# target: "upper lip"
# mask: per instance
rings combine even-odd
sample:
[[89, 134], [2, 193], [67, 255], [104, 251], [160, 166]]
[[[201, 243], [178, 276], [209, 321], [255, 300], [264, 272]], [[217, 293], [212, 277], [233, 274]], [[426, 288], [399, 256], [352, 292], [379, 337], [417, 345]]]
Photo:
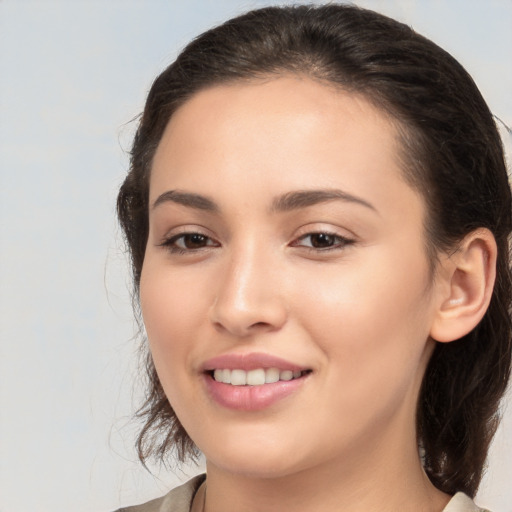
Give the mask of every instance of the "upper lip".
[[208, 372], [217, 369], [239, 369], [247, 371], [262, 368], [277, 368], [281, 370], [301, 371], [309, 369], [302, 366], [272, 355], [261, 353], [233, 354], [226, 354], [214, 357], [204, 362], [202, 366], [202, 372]]

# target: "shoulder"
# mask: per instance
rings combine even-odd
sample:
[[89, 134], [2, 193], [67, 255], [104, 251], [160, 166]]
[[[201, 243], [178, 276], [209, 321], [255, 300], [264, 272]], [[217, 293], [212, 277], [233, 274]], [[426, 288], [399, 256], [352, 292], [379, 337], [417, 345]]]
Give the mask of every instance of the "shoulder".
[[206, 478], [204, 474], [195, 477], [184, 484], [172, 490], [164, 496], [140, 505], [132, 506], [119, 509], [115, 512], [189, 512], [193, 498], [197, 490]]
[[453, 496], [453, 497], [443, 511], [444, 512], [490, 512], [490, 511], [478, 507], [471, 498], [470, 498], [465, 494], [460, 492]]

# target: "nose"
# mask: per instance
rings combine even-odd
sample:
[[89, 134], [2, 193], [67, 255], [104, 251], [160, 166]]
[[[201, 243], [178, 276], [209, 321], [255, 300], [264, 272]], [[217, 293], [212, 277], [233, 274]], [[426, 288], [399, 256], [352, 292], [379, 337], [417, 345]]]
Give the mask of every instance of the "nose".
[[210, 319], [216, 328], [239, 338], [253, 335], [259, 332], [267, 332], [279, 330], [286, 322], [288, 314], [283, 290], [279, 283], [279, 274], [274, 263], [262, 251], [246, 249], [230, 256], [223, 263], [222, 270], [217, 277], [217, 290], [210, 312]]

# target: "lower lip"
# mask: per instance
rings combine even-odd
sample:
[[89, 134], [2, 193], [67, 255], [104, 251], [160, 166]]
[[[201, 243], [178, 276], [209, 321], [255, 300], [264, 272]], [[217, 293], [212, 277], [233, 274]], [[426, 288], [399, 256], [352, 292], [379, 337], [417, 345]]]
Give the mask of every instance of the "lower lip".
[[205, 382], [209, 393], [215, 402], [224, 407], [229, 409], [247, 411], [258, 411], [269, 407], [299, 390], [308, 376], [307, 375], [288, 381], [280, 381], [273, 383], [256, 386], [235, 386], [215, 381], [210, 374], [205, 374]]

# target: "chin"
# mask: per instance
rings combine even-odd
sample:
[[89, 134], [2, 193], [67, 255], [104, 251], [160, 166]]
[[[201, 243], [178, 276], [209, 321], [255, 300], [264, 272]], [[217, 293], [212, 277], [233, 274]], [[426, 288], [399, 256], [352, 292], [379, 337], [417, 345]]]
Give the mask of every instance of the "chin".
[[307, 468], [309, 462], [314, 458], [314, 454], [303, 453], [300, 446], [291, 446], [284, 441], [266, 439], [259, 441], [248, 436], [245, 439], [239, 436], [235, 441], [217, 442], [212, 449], [202, 451], [205, 455], [207, 462], [229, 473], [252, 478], [276, 478], [285, 477], [299, 472]]
[[285, 477], [298, 472], [302, 469], [294, 465], [292, 461], [281, 458], [271, 457], [262, 457], [254, 458], [250, 455], [241, 456], [241, 454], [231, 456], [228, 454], [224, 453], [217, 459], [207, 457], [207, 465], [212, 464], [226, 472], [254, 479], [269, 479]]

